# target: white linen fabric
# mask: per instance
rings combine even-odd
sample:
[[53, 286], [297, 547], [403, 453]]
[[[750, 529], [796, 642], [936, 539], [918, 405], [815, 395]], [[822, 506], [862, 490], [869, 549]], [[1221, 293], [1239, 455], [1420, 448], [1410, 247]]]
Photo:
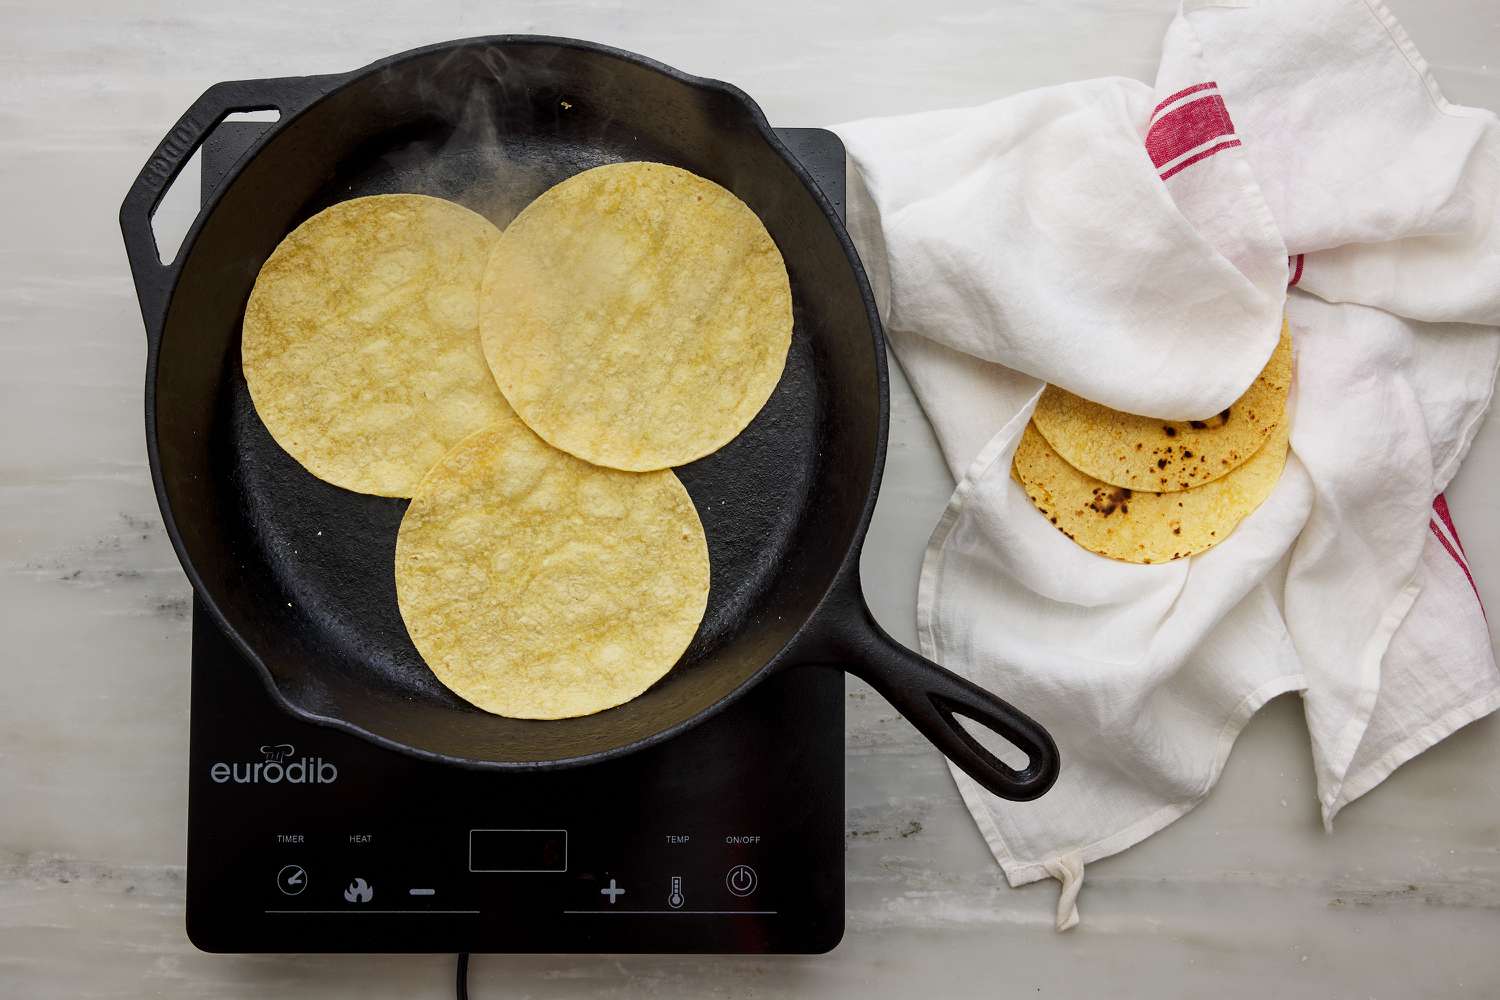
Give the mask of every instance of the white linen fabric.
[[[1155, 86], [1116, 78], [1045, 88], [973, 108], [857, 122], [837, 127], [850, 155], [850, 228], [872, 281], [890, 342], [933, 426], [958, 486], [933, 536], [919, 581], [918, 630], [922, 653], [1009, 698], [1053, 731], [1064, 759], [1057, 787], [1033, 804], [1004, 803], [953, 769], [966, 803], [1013, 886], [1052, 876], [1062, 882], [1058, 929], [1074, 925], [1085, 864], [1131, 846], [1191, 809], [1212, 787], [1242, 726], [1271, 696], [1302, 691], [1324, 822], [1412, 756], [1500, 704], [1500, 672], [1456, 528], [1441, 498], [1488, 406], [1500, 356], [1500, 124], [1490, 112], [1450, 105], [1395, 18], [1374, 0], [1241, 0], [1185, 4], [1167, 30]], [[1053, 529], [1008, 475], [1016, 443], [1045, 381], [1126, 411], [1180, 420], [1208, 416], [1231, 404], [1260, 372], [1287, 317], [1296, 355], [1288, 465], [1272, 496], [1215, 549], [1166, 565], [1123, 564], [1089, 553]]]

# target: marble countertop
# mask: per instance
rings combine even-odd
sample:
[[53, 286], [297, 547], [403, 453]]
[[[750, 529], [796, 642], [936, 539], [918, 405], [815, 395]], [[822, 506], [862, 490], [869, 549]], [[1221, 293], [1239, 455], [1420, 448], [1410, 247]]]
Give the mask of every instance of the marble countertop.
[[[452, 956], [211, 956], [194, 951], [183, 930], [190, 591], [162, 530], [147, 472], [139, 417], [145, 342], [114, 219], [120, 196], [156, 141], [205, 85], [225, 79], [339, 71], [423, 42], [502, 31], [563, 34], [605, 40], [744, 87], [779, 125], [824, 125], [861, 116], [969, 104], [1031, 87], [1114, 73], [1150, 79], [1174, 1], [878, 0], [860, 5], [678, 0], [639, 10], [608, 0], [354, 4], [60, 0], [1, 4], [0, 187], [5, 200], [0, 325], [0, 612], [5, 641], [0, 700], [0, 995], [8, 998], [328, 996], [451, 997]], [[1400, 997], [1500, 996], [1500, 720], [1483, 719], [1410, 764], [1341, 815], [1331, 836], [1319, 826], [1307, 740], [1296, 698], [1279, 698], [1249, 725], [1206, 805], [1124, 855], [1089, 866], [1082, 928], [1062, 936], [1051, 930], [1055, 884], [1007, 889], [936, 753], [861, 683], [848, 683], [848, 933], [830, 956], [758, 958], [477, 957], [471, 979], [475, 997], [906, 997], [916, 995]], [[952, 488], [924, 419], [896, 372], [889, 471], [862, 569], [873, 609], [897, 638], [912, 642], [916, 572], [927, 536]], [[1500, 9], [1490, 0], [1396, 0], [1393, 4], [1453, 101], [1500, 109]], [[1487, 605], [1500, 607], [1500, 419], [1490, 418], [1449, 496]], [[185, 229], [191, 199], [175, 198], [162, 221]]]

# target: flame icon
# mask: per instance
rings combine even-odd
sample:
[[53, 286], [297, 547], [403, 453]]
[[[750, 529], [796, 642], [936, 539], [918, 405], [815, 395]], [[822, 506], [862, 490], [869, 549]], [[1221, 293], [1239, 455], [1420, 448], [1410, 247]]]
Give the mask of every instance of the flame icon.
[[344, 891], [343, 896], [346, 901], [352, 903], [369, 903], [373, 897], [373, 887], [363, 878], [356, 878]]

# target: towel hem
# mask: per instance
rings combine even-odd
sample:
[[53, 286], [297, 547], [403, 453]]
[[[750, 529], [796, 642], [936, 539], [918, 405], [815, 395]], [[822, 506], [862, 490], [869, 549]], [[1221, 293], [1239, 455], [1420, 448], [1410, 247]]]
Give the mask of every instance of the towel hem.
[[1360, 689], [1354, 711], [1329, 748], [1328, 759], [1330, 777], [1336, 776], [1331, 787], [1325, 791], [1319, 774], [1319, 798], [1324, 828], [1331, 833], [1333, 816], [1349, 774], [1349, 769], [1368, 728], [1379, 692], [1382, 663], [1395, 633], [1410, 612], [1422, 590], [1414, 567], [1411, 577], [1388, 605], [1380, 621], [1361, 652], [1357, 666]]
[[1415, 73], [1419, 76], [1430, 99], [1440, 112], [1455, 117], [1487, 116], [1493, 113], [1486, 109], [1454, 104], [1447, 99], [1438, 84], [1429, 64], [1419, 51], [1405, 28], [1381, 0], [1364, 0], [1365, 6], [1380, 24]]
[[1391, 773], [1423, 752], [1475, 721], [1500, 709], [1500, 687], [1483, 698], [1456, 706], [1391, 749], [1374, 762], [1346, 777], [1340, 798], [1333, 804], [1329, 821], [1345, 807], [1383, 782]]
[[[1280, 250], [1280, 255], [1289, 257], [1290, 252], [1286, 246], [1284, 237], [1255, 174], [1248, 156], [1241, 155], [1232, 159], [1240, 175], [1239, 182], [1240, 193], [1261, 227], [1261, 235]], [[1188, 19], [1183, 16], [1184, 8], [1179, 6], [1179, 15], [1185, 28], [1190, 32], [1196, 55], [1201, 65], [1207, 69], [1208, 59], [1201, 38]], [[1287, 284], [1279, 284], [1275, 290], [1280, 294], [1281, 304], [1277, 319], [1284, 322]], [[1234, 103], [1228, 99], [1234, 96], [1223, 91], [1221, 86], [1220, 91], [1229, 107]]]

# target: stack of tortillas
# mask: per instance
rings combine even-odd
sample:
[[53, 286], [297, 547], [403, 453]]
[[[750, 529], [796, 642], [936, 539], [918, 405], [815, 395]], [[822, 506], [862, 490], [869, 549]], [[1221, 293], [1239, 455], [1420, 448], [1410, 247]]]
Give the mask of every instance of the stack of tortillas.
[[373, 196], [336, 204], [296, 227], [264, 264], [244, 313], [243, 368], [257, 411], [275, 440], [316, 477], [353, 491], [411, 498], [396, 541], [395, 578], [400, 612], [418, 652], [442, 683], [481, 709], [518, 718], [560, 718], [597, 712], [635, 698], [668, 672], [687, 648], [705, 612], [709, 583], [708, 551], [701, 519], [672, 468], [706, 455], [733, 439], [759, 412], [780, 379], [793, 332], [790, 286], [781, 254], [755, 213], [728, 190], [684, 170], [656, 163], [620, 163], [583, 171], [543, 193], [501, 232], [479, 215], [449, 201], [418, 195]]
[[1017, 447], [1011, 473], [1043, 515], [1062, 532], [1088, 550], [1115, 559], [1145, 564], [1165, 562], [1201, 552], [1224, 540], [1237, 524], [1267, 498], [1282, 473], [1288, 442], [1287, 400], [1292, 376], [1292, 345], [1285, 324], [1281, 338], [1265, 368], [1241, 398], [1222, 412], [1206, 420], [1168, 421], [1119, 412], [1050, 385], [1045, 389]]

